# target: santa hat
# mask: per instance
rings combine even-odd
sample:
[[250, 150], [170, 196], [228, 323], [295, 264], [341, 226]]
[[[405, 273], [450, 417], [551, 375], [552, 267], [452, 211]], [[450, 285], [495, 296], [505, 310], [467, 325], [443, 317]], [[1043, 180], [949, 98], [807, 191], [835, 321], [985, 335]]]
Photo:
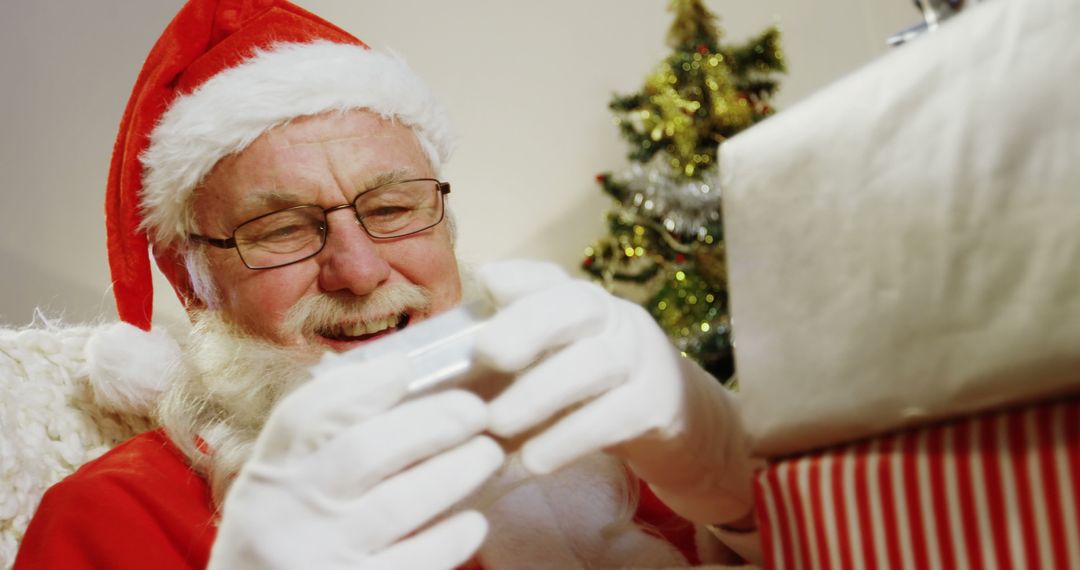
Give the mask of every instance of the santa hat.
[[119, 317], [129, 323], [149, 331], [153, 302], [149, 249], [153, 242], [158, 265], [186, 307], [191, 297], [187, 274], [174, 247], [195, 229], [189, 207], [192, 192], [221, 158], [244, 149], [263, 132], [297, 117], [362, 108], [396, 120], [412, 128], [436, 170], [449, 156], [452, 138], [446, 114], [424, 83], [395, 55], [373, 50], [340, 28], [288, 2], [277, 0], [189, 0], [166, 28], [146, 59], [123, 115], [113, 153], [106, 195], [106, 217], [109, 260]]

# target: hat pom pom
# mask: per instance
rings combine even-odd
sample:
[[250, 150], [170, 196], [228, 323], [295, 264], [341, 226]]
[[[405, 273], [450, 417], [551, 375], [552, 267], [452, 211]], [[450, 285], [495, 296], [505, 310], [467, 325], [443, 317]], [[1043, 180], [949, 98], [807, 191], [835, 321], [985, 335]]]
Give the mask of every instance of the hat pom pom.
[[173, 337], [159, 327], [148, 332], [125, 322], [119, 322], [99, 329], [90, 337], [85, 349], [86, 363], [90, 386], [96, 403], [104, 409], [120, 413], [149, 416], [168, 386], [172, 368], [180, 361], [181, 355], [180, 347]]

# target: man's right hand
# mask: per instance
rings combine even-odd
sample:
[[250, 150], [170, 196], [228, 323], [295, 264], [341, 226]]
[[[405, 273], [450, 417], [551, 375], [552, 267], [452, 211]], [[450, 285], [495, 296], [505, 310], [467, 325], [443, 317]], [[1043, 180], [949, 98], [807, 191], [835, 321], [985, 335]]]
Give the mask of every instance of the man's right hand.
[[250, 461], [242, 468], [223, 505], [223, 515], [209, 565], [211, 569], [322, 568], [376, 569], [387, 568], [452, 568], [465, 562], [479, 547], [487, 531], [487, 521], [474, 510], [460, 513], [425, 528], [427, 524], [478, 487], [503, 463], [504, 453], [492, 439], [478, 435], [487, 425], [486, 405], [476, 396], [462, 391], [446, 392], [399, 404], [412, 373], [409, 361], [400, 355], [389, 355], [366, 363], [342, 367], [317, 377], [282, 400], [258, 437]]

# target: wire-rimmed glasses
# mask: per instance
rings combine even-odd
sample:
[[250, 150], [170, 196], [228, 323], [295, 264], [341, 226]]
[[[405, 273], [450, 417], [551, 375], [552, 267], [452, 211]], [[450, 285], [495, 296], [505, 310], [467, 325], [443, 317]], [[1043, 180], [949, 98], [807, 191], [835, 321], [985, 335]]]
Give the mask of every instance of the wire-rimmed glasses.
[[436, 179], [422, 178], [391, 183], [375, 187], [360, 194], [351, 202], [326, 208], [316, 205], [298, 205], [263, 214], [239, 224], [228, 238], [216, 238], [194, 234], [189, 236], [192, 240], [225, 249], [235, 248], [245, 266], [251, 269], [271, 269], [299, 262], [317, 255], [324, 248], [329, 228], [326, 215], [336, 210], [353, 208], [358, 224], [375, 240], [398, 238], [421, 232], [440, 223], [445, 215], [444, 196], [450, 192], [450, 184]]

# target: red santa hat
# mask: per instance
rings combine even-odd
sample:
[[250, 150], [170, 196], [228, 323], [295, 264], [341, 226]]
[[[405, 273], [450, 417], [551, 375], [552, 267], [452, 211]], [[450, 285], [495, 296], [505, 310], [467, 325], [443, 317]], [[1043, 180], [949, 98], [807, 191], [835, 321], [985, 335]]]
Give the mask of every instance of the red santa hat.
[[426, 85], [395, 55], [375, 50], [336, 26], [292, 4], [279, 0], [189, 0], [166, 28], [146, 59], [123, 115], [113, 153], [106, 195], [106, 217], [109, 259], [118, 313], [122, 320], [149, 331], [153, 302], [149, 248], [152, 242], [157, 263], [186, 307], [192, 299], [189, 280], [176, 248], [195, 228], [190, 206], [193, 191], [221, 158], [244, 149], [264, 131], [298, 117], [362, 107], [412, 127], [436, 170], [449, 157], [452, 139], [447, 116]]

